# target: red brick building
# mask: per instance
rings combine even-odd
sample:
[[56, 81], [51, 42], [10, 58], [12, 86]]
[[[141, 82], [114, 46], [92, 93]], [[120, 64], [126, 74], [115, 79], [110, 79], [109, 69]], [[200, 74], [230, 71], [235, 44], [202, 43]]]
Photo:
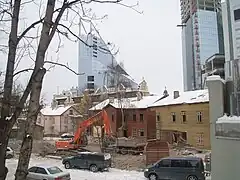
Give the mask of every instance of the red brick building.
[[108, 99], [98, 104], [89, 110], [95, 113], [101, 111], [102, 109], [106, 110], [109, 117], [112, 131], [113, 135], [118, 135], [119, 129], [124, 122], [124, 129], [123, 136], [128, 137], [134, 137], [146, 139], [156, 139], [156, 114], [154, 111], [150, 111], [147, 107], [153, 103], [157, 101], [163, 97], [157, 96], [144, 96], [140, 99], [136, 98], [121, 99], [123, 100], [114, 99], [110, 100]]

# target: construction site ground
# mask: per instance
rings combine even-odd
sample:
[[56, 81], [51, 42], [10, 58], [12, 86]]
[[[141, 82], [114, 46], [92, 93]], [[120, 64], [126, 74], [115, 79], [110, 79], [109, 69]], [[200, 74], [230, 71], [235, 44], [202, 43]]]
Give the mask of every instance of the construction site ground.
[[[141, 170], [146, 167], [145, 166], [145, 156], [144, 154], [136, 155], [123, 155], [115, 153], [111, 153], [112, 157], [113, 167], [118, 169], [131, 170]], [[42, 156], [50, 155], [54, 156], [54, 155], [58, 156], [55, 151], [55, 140], [51, 139], [52, 140], [48, 139], [49, 140], [41, 140], [37, 141], [35, 140], [33, 144], [33, 148], [32, 153]], [[207, 151], [200, 152], [192, 148], [178, 147], [172, 147], [170, 150], [170, 156], [182, 156], [191, 155], [198, 156], [203, 158]], [[16, 156], [19, 154], [20, 149], [21, 145], [21, 141], [14, 140], [10, 140], [9, 145], [15, 152]], [[101, 152], [99, 144], [96, 142], [90, 142], [87, 147], [84, 148], [86, 149], [93, 152]]]

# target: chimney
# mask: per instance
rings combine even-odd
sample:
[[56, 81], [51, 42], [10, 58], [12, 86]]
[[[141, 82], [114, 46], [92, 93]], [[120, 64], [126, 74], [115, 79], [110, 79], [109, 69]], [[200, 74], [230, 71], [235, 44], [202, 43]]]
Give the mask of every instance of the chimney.
[[179, 91], [174, 91], [174, 99], [178, 98], [180, 95], [179, 96]]

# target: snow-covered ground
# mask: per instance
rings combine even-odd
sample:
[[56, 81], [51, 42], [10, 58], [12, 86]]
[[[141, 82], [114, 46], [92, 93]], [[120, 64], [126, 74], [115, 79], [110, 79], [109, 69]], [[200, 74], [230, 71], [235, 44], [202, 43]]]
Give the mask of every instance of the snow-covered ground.
[[[143, 172], [129, 171], [120, 170], [116, 169], [110, 169], [110, 171], [109, 172], [105, 172], [93, 173], [86, 170], [65, 170], [60, 160], [51, 159], [35, 157], [32, 157], [30, 162], [30, 166], [37, 165], [45, 164], [54, 165], [60, 167], [62, 170], [70, 172], [72, 180], [121, 180], [146, 180], [143, 175]], [[8, 177], [7, 175], [7, 180], [14, 180], [14, 176], [17, 165], [17, 159], [10, 159], [8, 160], [7, 161], [7, 166], [9, 170]], [[207, 178], [207, 180], [210, 180], [210, 178]]]
[[[120, 180], [146, 180], [144, 177], [142, 172], [130, 171], [126, 171], [114, 169], [110, 169], [110, 171], [109, 172], [105, 172], [93, 173], [88, 171], [82, 170], [65, 170], [60, 160], [49, 159], [41, 158], [37, 158], [35, 157], [31, 159], [30, 166], [41, 164], [46, 164], [55, 165], [61, 168], [62, 170], [70, 172], [72, 180]], [[17, 165], [17, 159], [10, 159], [8, 160], [7, 161], [7, 166], [9, 170], [8, 177], [7, 175], [7, 180], [14, 180], [14, 175]]]

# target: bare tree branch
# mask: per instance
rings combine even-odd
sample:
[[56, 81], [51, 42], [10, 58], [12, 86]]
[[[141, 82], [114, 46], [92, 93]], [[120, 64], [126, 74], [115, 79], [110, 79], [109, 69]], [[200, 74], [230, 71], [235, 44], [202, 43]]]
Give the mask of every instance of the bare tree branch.
[[50, 61], [46, 61], [43, 63], [47, 63], [57, 65], [65, 68], [77, 75], [80, 76], [78, 75], [83, 75], [86, 73], [78, 73], [72, 69], [68, 67], [69, 66], [56, 62]]
[[20, 40], [33, 28], [35, 28], [36, 25], [42, 23], [43, 22], [43, 18], [33, 23], [27, 28], [26, 28], [18, 38], [17, 41], [18, 44]]
[[17, 72], [12, 76], [15, 76], [21, 73], [26, 72], [33, 71], [35, 69], [31, 68], [29, 68], [21, 70]]

